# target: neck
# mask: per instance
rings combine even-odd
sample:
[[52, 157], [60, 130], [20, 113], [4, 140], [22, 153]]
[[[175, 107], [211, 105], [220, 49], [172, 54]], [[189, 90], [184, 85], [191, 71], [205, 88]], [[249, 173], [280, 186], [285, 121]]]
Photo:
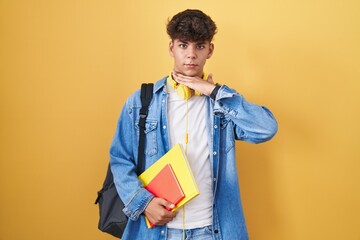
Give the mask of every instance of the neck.
[[[184, 73], [183, 72], [178, 70], [175, 68], [174, 67], [174, 72], [179, 73], [185, 76], [190, 77], [198, 77], [203, 78], [204, 76], [204, 72], [202, 71], [201, 73], [194, 75], [188, 75]], [[173, 76], [172, 77], [174, 80]]]

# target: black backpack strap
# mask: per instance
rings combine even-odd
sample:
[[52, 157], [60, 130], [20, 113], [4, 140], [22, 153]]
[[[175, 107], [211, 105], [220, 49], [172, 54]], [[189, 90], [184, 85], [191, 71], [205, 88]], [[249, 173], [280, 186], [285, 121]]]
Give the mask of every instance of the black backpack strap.
[[142, 107], [140, 110], [139, 128], [140, 132], [139, 138], [138, 159], [138, 161], [137, 172], [139, 176], [145, 168], [143, 162], [144, 153], [145, 139], [145, 132], [146, 128], [145, 126], [146, 120], [148, 113], [148, 108], [150, 104], [151, 100], [153, 96], [153, 86], [152, 82], [147, 84], [143, 83], [141, 87], [141, 101]]
[[[145, 141], [145, 130], [146, 130], [145, 126], [146, 120], [148, 113], [148, 108], [152, 99], [153, 95], [153, 84], [151, 83], [147, 84], [143, 83], [141, 87], [141, 99], [142, 107], [140, 110], [140, 117], [139, 124], [140, 134], [139, 138], [138, 159], [137, 174], [140, 175], [144, 170], [143, 161]], [[110, 164], [109, 164], [106, 177], [103, 184], [103, 189], [99, 191], [98, 196], [95, 202], [95, 204], [97, 204], [103, 192], [110, 188], [114, 184], [113, 177], [110, 166]]]

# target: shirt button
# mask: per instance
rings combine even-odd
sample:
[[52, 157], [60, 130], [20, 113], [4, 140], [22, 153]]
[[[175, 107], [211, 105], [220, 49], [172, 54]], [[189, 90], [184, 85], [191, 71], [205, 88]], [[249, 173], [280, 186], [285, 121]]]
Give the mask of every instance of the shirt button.
[[162, 230], [161, 233], [161, 235], [164, 235], [164, 230]]
[[215, 178], [213, 180], [215, 183], [217, 179]]
[[165, 126], [164, 124], [163, 129], [166, 129], [166, 125]]
[[216, 130], [218, 126], [216, 125], [214, 125], [214, 127]]
[[214, 150], [213, 155], [217, 155], [217, 152], [215, 151]]

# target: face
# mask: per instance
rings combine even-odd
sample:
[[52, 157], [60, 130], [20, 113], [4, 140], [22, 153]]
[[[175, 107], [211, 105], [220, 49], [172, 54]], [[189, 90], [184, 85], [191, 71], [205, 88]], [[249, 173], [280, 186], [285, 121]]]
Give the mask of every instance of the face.
[[174, 69], [175, 71], [187, 76], [197, 76], [202, 77], [203, 73], [203, 69], [205, 65], [207, 59], [211, 57], [214, 49], [214, 45], [208, 41], [202, 42], [197, 42], [183, 41], [176, 39], [170, 42], [169, 46], [169, 50], [170, 54], [174, 59]]

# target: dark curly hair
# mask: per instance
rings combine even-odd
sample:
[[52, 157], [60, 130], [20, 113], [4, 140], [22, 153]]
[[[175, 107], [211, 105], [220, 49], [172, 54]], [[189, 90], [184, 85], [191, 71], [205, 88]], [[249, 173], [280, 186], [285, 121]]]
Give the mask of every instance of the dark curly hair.
[[191, 42], [207, 41], [212, 42], [213, 37], [216, 33], [217, 29], [215, 22], [207, 15], [201, 11], [197, 10], [188, 9], [184, 11], [177, 14], [168, 22], [167, 27], [167, 32], [172, 40], [177, 39], [184, 41], [193, 41]]

